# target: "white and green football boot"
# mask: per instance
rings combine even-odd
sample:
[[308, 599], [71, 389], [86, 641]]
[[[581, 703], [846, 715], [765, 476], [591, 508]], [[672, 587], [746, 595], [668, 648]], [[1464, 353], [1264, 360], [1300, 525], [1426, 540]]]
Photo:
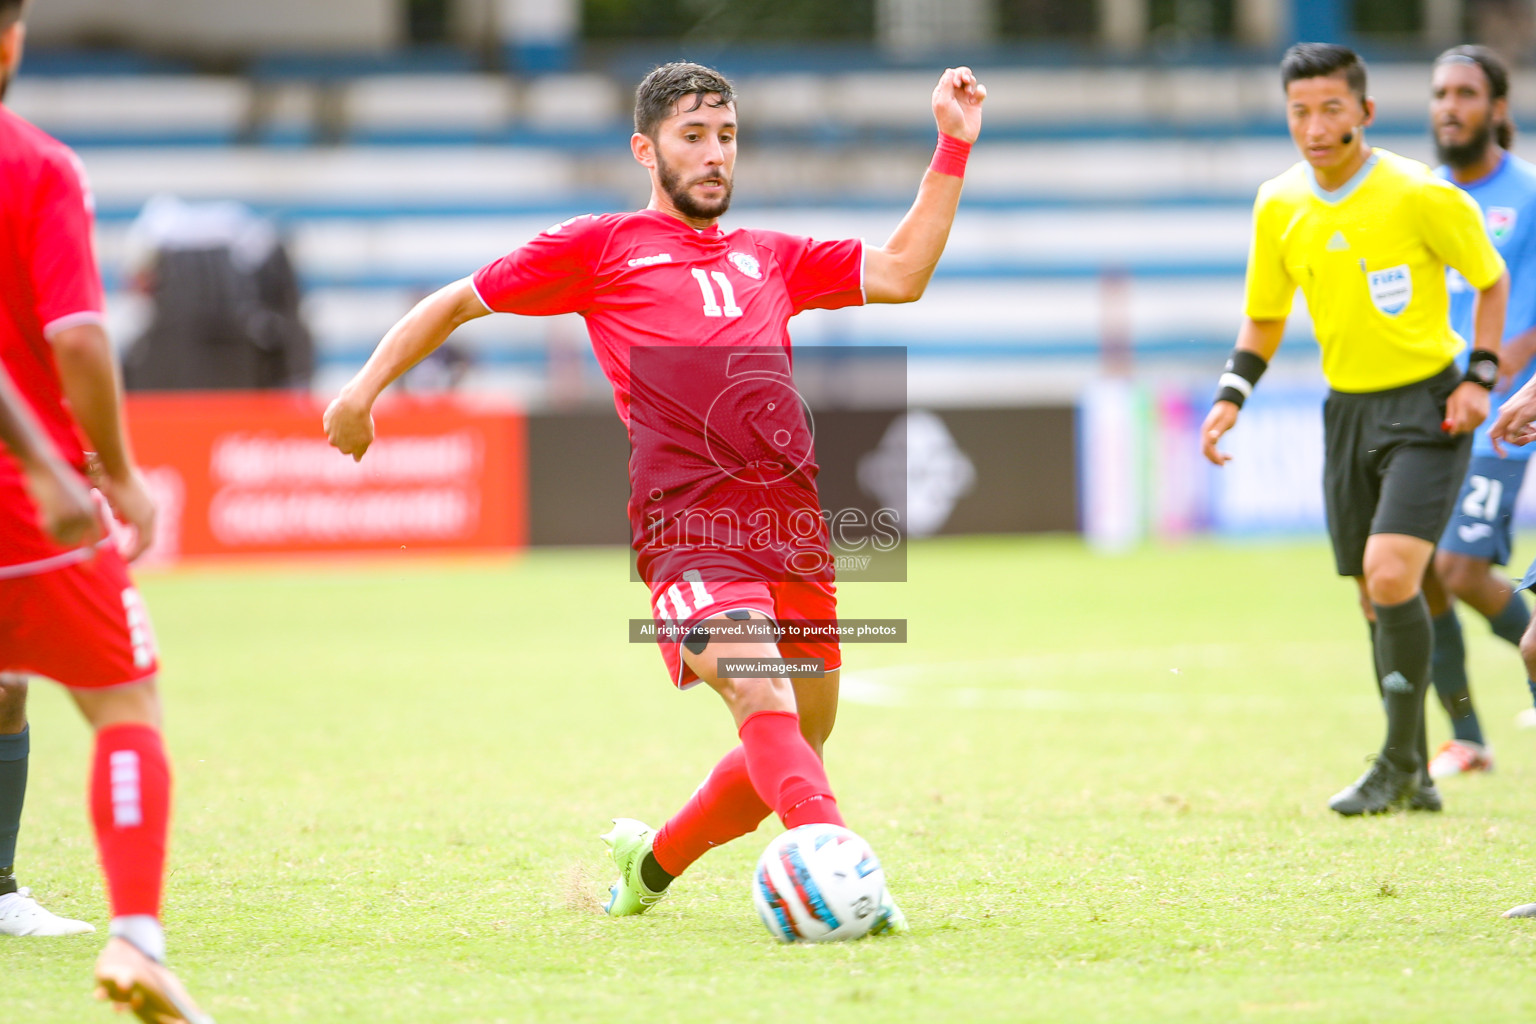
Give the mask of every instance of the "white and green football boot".
[[874, 936], [883, 936], [909, 933], [910, 928], [904, 913], [895, 902], [887, 887], [882, 893], [882, 898], [878, 917], [868, 934]]
[[645, 886], [641, 873], [641, 864], [646, 854], [650, 852], [655, 833], [648, 825], [636, 819], [620, 818], [613, 820], [613, 829], [600, 837], [611, 849], [613, 859], [620, 875], [610, 888], [610, 897], [603, 907], [604, 912], [611, 916], [640, 915], [665, 898], [666, 891], [654, 892]]

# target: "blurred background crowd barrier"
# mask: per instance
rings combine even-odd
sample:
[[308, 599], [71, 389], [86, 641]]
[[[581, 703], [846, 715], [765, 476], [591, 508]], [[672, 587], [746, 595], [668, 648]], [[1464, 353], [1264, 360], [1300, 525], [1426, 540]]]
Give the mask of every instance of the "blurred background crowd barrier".
[[[7, 104], [78, 148], [95, 189], [113, 336], [128, 349], [129, 383], [143, 389], [276, 388], [329, 397], [411, 303], [573, 214], [640, 207], [648, 188], [627, 147], [632, 88], [652, 65], [677, 58], [711, 62], [736, 79], [743, 130], [731, 223], [882, 242], [907, 208], [932, 148], [931, 86], [945, 64], [970, 63], [990, 89], [985, 126], [947, 253], [926, 298], [914, 306], [805, 313], [792, 325], [798, 346], [902, 346], [910, 369], [905, 409], [863, 409], [906, 432], [909, 499], [928, 533], [1086, 529], [1106, 549], [1199, 529], [1241, 534], [1320, 529], [1317, 350], [1300, 300], [1281, 354], [1232, 443], [1241, 457], [1219, 475], [1199, 462], [1193, 435], [1237, 326], [1253, 190], [1297, 159], [1285, 132], [1275, 60], [1297, 38], [1343, 40], [1367, 56], [1378, 112], [1371, 142], [1428, 161], [1428, 61], [1446, 45], [1487, 42], [1514, 61], [1513, 117], [1536, 125], [1536, 0], [588, 0], [33, 0], [27, 62]], [[476, 414], [497, 402], [517, 421], [514, 498], [527, 514], [498, 544], [623, 541], [622, 489], [605, 517], [577, 499], [622, 488], [623, 436], [578, 318], [487, 317], [464, 327], [447, 350], [404, 382], [418, 399], [450, 389]]]

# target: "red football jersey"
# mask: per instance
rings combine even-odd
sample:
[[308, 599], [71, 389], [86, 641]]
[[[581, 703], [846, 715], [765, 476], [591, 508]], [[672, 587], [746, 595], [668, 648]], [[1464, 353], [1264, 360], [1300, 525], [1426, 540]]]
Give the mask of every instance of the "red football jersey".
[[473, 275], [473, 286], [489, 310], [529, 315], [582, 314], [598, 361], [611, 384], [631, 441], [629, 516], [642, 579], [667, 581], [694, 569], [705, 579], [831, 580], [827, 538], [814, 483], [816, 469], [808, 411], [793, 386], [788, 320], [801, 310], [862, 304], [863, 247], [858, 239], [823, 242], [773, 231], [696, 229], [658, 210], [578, 217], [557, 226]]
[[[48, 337], [54, 332], [79, 323], [104, 321], [104, 298], [92, 242], [93, 208], [82, 165], [69, 148], [0, 106], [0, 360], [65, 459], [83, 473], [85, 461], [80, 436], [67, 409]], [[63, 551], [40, 531], [36, 510], [23, 488], [19, 463], [0, 446], [0, 568], [47, 560]]]

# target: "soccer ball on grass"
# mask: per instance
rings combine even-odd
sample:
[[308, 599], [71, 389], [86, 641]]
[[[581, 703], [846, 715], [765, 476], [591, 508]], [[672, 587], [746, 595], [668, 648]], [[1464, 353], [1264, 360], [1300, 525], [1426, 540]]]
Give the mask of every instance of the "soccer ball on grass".
[[790, 830], [773, 839], [760, 858], [753, 876], [752, 897], [760, 918], [771, 933], [782, 942], [825, 942], [858, 939], [867, 934], [879, 917], [885, 882], [881, 863], [864, 840], [846, 828], [829, 824], [808, 824]]

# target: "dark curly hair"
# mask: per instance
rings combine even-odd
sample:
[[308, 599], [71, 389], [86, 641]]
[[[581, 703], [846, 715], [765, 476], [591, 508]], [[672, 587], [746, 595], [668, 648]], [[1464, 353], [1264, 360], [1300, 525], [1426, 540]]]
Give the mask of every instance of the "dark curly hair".
[[688, 110], [695, 110], [704, 104], [710, 95], [718, 94], [719, 99], [709, 105], [719, 107], [735, 102], [734, 88], [729, 80], [713, 69], [692, 62], [674, 62], [654, 68], [637, 87], [634, 117], [635, 131], [654, 139], [657, 128], [672, 113], [679, 100], [689, 96], [696, 97], [695, 103]]

